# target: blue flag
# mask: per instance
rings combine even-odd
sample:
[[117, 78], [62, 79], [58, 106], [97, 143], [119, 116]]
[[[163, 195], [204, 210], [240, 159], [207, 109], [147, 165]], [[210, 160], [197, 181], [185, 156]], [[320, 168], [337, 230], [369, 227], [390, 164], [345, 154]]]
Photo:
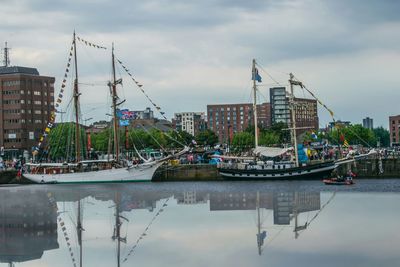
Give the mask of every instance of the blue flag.
[[258, 82], [262, 82], [262, 77], [259, 75], [258, 70], [256, 67], [255, 70], [253, 74], [252, 80], [256, 80]]

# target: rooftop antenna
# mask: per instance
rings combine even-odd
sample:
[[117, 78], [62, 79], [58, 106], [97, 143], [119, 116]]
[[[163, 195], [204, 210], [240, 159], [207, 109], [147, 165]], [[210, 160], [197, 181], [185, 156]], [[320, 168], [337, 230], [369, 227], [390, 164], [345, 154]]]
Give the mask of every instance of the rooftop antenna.
[[5, 42], [4, 55], [4, 59], [3, 61], [4, 67], [8, 67], [10, 64], [9, 52], [10, 48], [7, 47], [7, 42]]

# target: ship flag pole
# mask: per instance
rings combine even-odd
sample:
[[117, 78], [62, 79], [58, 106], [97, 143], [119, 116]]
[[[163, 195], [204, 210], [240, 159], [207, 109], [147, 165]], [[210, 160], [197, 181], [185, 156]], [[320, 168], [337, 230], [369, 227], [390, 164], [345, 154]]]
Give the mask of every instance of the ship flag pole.
[[258, 72], [255, 65], [256, 65], [256, 63], [255, 59], [253, 59], [252, 64], [252, 71], [253, 89], [253, 113], [254, 121], [255, 139], [255, 148], [259, 147], [258, 146], [258, 128], [257, 111], [256, 94], [257, 88], [256, 81], [261, 81], [261, 77], [258, 74]]

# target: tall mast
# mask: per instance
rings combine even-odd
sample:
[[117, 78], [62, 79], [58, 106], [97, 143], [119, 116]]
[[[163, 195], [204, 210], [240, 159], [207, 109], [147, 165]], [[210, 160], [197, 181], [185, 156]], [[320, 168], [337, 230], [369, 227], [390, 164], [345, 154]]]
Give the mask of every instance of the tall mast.
[[75, 118], [75, 146], [76, 158], [76, 162], [78, 162], [81, 160], [81, 156], [80, 151], [81, 150], [80, 143], [80, 136], [79, 115], [79, 97], [80, 95], [78, 85], [78, 67], [77, 62], [76, 41], [76, 35], [74, 30], [73, 36], [74, 56], [75, 71], [74, 92], [74, 98]]
[[118, 98], [116, 90], [116, 80], [115, 65], [114, 48], [114, 44], [112, 44], [112, 68], [113, 72], [112, 91], [113, 111], [114, 132], [114, 145], [116, 158], [115, 158], [118, 163], [119, 159], [119, 143], [118, 132], [119, 134], [118, 128], [117, 109], [117, 98]]
[[297, 168], [299, 165], [298, 154], [297, 143], [296, 124], [295, 108], [294, 93], [294, 85], [300, 85], [301, 83], [293, 80], [294, 76], [292, 73], [289, 74], [290, 78], [289, 80], [290, 86], [289, 105], [291, 110], [292, 130], [292, 140], [294, 145], [295, 157], [295, 162]]
[[253, 78], [252, 76], [253, 84], [253, 109], [254, 121], [255, 139], [255, 148], [259, 147], [258, 146], [258, 127], [257, 112], [256, 93], [257, 88], [256, 85], [256, 66], [255, 68], [256, 63], [255, 59], [253, 59], [252, 64], [252, 72]]

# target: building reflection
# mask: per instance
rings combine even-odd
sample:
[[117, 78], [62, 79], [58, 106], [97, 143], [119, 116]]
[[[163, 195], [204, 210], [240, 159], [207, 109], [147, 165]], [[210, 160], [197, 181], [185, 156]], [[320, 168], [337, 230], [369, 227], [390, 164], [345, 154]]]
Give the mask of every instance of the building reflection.
[[[260, 209], [273, 210], [273, 225], [288, 225], [292, 223], [296, 239], [299, 231], [307, 229], [307, 223], [299, 226], [297, 216], [304, 212], [321, 210], [320, 192], [293, 192], [225, 191], [177, 191], [171, 190], [161, 191], [157, 189], [145, 190], [132, 186], [116, 185], [98, 186], [73, 186], [63, 187], [59, 186], [39, 187], [1, 188], [0, 199], [0, 262], [14, 263], [40, 259], [45, 251], [59, 248], [57, 240], [57, 220], [60, 224], [60, 231], [65, 231], [64, 223], [72, 223], [67, 221], [63, 222], [60, 217], [65, 217], [62, 212], [57, 214], [57, 203], [71, 202], [80, 204], [83, 200], [88, 199], [96, 206], [96, 202], [110, 201], [115, 203], [109, 207], [115, 209], [114, 216], [114, 230], [108, 234], [119, 249], [121, 242], [126, 243], [128, 238], [120, 234], [122, 226], [128, 222], [126, 214], [139, 210], [146, 210], [155, 215], [145, 230], [151, 232], [151, 224], [170, 204], [165, 200], [176, 200], [172, 205], [207, 205], [212, 217], [212, 212], [227, 211], [254, 210], [258, 216], [258, 221], [255, 233], [259, 255], [265, 240], [269, 238], [260, 221]], [[85, 232], [79, 231], [85, 228], [85, 218], [78, 216], [79, 220], [73, 224], [84, 226], [76, 229], [81, 240]], [[146, 231], [139, 237], [140, 241], [146, 236]], [[118, 262], [116, 266], [120, 266], [120, 254], [118, 251]], [[80, 242], [80, 254], [84, 245]], [[83, 266], [81, 260], [76, 260], [80, 266]], [[78, 205], [77, 213], [82, 209]], [[135, 238], [131, 236], [130, 241]]]
[[40, 259], [45, 251], [59, 248], [57, 240], [57, 212], [50, 202], [48, 197], [45, 191], [27, 190], [16, 188], [2, 189], [0, 195], [0, 262], [12, 264], [16, 262], [22, 262]]

